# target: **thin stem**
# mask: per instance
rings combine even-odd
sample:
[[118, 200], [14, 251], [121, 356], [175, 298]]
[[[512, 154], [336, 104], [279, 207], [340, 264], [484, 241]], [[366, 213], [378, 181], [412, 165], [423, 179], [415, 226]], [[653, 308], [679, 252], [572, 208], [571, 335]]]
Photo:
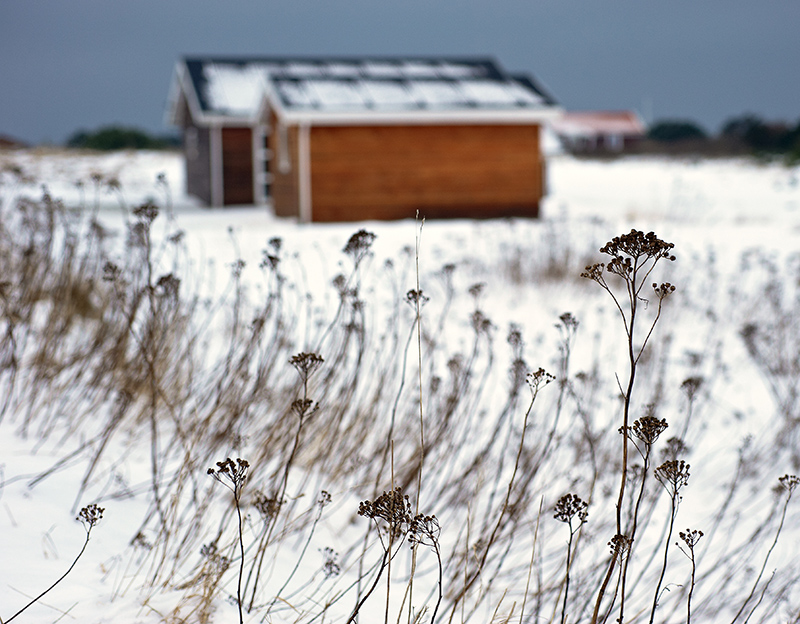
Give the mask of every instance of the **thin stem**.
[[243, 624], [242, 595], [242, 581], [244, 569], [245, 555], [244, 551], [242, 518], [239, 498], [238, 494], [235, 498], [238, 520], [238, 531], [240, 550], [240, 565], [238, 577], [237, 596], [237, 602], [240, 620], [240, 624]]
[[770, 549], [768, 551], [758, 575], [749, 594], [731, 622], [731, 624], [734, 624], [739, 617], [743, 612], [746, 606], [755, 594], [758, 584], [762, 577], [770, 557], [773, 551], [776, 546], [785, 521], [788, 504], [791, 498], [791, 491], [784, 504], [780, 522]]
[[87, 530], [86, 538], [82, 548], [67, 571], [49, 587], [32, 600], [13, 615], [6, 620], [0, 619], [0, 622], [8, 623], [15, 619], [19, 615], [41, 599], [45, 595], [49, 592], [65, 578], [73, 569], [84, 552], [88, 544], [90, 535]]
[[654, 595], [649, 622], [649, 624], [653, 624], [656, 609], [658, 604], [658, 600], [661, 588], [667, 567], [670, 542], [676, 516], [679, 496], [677, 491], [673, 491], [671, 502], [672, 506], [668, 535], [665, 543], [664, 558], [660, 575]]

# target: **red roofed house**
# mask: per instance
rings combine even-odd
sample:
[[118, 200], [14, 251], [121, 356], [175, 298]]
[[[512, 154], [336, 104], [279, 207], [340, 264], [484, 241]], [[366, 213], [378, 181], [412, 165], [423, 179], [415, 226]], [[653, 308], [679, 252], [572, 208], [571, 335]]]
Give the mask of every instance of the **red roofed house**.
[[566, 149], [573, 152], [621, 151], [636, 144], [646, 137], [646, 127], [637, 114], [631, 111], [580, 111], [578, 112], [567, 112], [552, 122], [552, 128]]
[[418, 210], [422, 217], [467, 217], [536, 216], [545, 187], [543, 154], [540, 145], [541, 126], [561, 114], [557, 104], [530, 77], [507, 74], [489, 59], [396, 58], [382, 59], [192, 58], [177, 62], [167, 111], [170, 122], [183, 128], [188, 192], [211, 206], [271, 204], [277, 216], [297, 217], [302, 221], [342, 221], [413, 218]]

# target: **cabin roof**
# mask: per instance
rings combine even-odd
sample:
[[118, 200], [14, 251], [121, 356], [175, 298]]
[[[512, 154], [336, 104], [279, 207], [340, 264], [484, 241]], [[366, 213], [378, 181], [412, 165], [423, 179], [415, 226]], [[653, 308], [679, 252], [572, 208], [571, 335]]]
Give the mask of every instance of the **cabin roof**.
[[259, 118], [266, 98], [278, 114], [290, 119], [344, 123], [357, 120], [373, 120], [458, 117], [465, 118], [512, 118], [551, 111], [557, 107], [555, 100], [530, 76], [506, 74], [492, 58], [239, 58], [183, 58], [177, 65], [170, 103], [170, 122], [180, 123], [178, 102], [182, 96], [197, 121], [238, 122], [247, 123]]

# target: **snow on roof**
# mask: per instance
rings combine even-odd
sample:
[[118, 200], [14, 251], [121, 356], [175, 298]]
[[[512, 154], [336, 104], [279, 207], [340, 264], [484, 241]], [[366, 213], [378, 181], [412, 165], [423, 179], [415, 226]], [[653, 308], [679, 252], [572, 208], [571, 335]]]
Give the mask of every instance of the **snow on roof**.
[[250, 117], [257, 111], [263, 96], [263, 80], [269, 69], [261, 65], [247, 65], [243, 66], [217, 63], [211, 63], [203, 66], [203, 73], [205, 80], [202, 99], [209, 109], [225, 115]]
[[543, 110], [556, 104], [528, 78], [506, 75], [493, 61], [484, 59], [280, 59], [271, 59], [187, 59], [183, 61], [189, 79], [186, 84], [195, 90], [201, 114], [220, 117], [252, 120], [257, 115], [265, 94], [271, 92], [282, 109], [291, 112], [349, 113], [375, 111], [390, 113], [394, 111], [469, 109], [482, 111], [505, 110]]

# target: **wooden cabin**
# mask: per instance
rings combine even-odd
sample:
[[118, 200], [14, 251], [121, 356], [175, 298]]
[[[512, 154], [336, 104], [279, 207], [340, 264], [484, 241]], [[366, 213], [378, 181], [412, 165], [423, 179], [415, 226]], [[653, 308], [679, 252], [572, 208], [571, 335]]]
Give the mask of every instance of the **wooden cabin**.
[[545, 191], [544, 161], [540, 143], [541, 126], [561, 113], [553, 99], [530, 77], [506, 74], [492, 59], [393, 58], [389, 59], [185, 58], [176, 63], [167, 119], [183, 129], [188, 192], [210, 206], [271, 205], [276, 215], [318, 222], [413, 218], [417, 212], [424, 218], [486, 218], [510, 216], [536, 217]]

